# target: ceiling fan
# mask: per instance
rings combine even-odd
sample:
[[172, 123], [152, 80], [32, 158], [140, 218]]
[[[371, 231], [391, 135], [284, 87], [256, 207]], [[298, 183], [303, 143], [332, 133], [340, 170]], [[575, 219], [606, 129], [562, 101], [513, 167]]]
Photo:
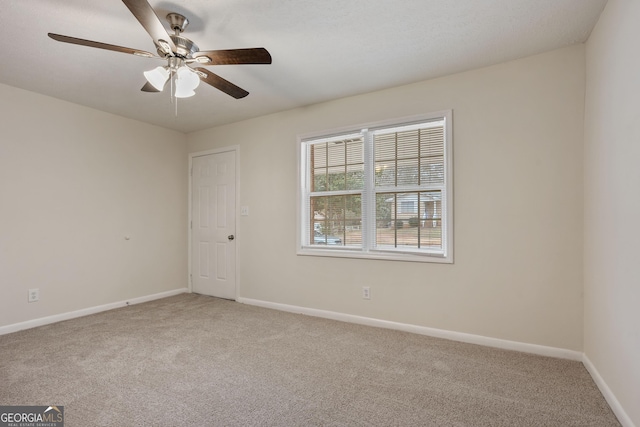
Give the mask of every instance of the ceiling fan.
[[51, 33], [47, 35], [56, 41], [125, 53], [143, 57], [165, 59], [168, 64], [143, 73], [148, 81], [141, 90], [145, 92], [161, 92], [170, 81], [172, 97], [183, 98], [195, 95], [194, 90], [201, 80], [206, 83], [237, 99], [247, 96], [250, 93], [208, 70], [196, 65], [260, 64], [270, 64], [272, 60], [270, 53], [264, 48], [252, 48], [200, 51], [197, 45], [181, 34], [189, 23], [184, 16], [177, 13], [169, 13], [166, 18], [175, 34], [168, 34], [158, 16], [146, 0], [122, 0], [131, 12], [153, 39], [158, 55], [145, 51]]

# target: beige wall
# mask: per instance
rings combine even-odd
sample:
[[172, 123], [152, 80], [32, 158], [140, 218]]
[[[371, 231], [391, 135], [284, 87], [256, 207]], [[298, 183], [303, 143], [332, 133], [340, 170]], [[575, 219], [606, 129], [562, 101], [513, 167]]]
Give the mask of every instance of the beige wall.
[[[326, 310], [572, 350], [582, 350], [582, 260], [583, 158], [584, 45], [580, 45], [470, 72], [279, 113], [187, 135], [189, 152], [240, 144], [240, 205], [250, 206], [250, 216], [239, 217], [238, 231], [240, 297]], [[296, 134], [435, 111], [454, 109], [455, 264], [451, 265], [296, 256]], [[366, 301], [360, 297], [363, 284], [371, 287], [372, 300]]]
[[[186, 287], [187, 156], [184, 135], [0, 84], [0, 263], [0, 326]], [[26, 303], [29, 288], [40, 288], [40, 302]]]
[[610, 0], [590, 38], [587, 47], [587, 71], [585, 137], [585, 240], [584, 255], [585, 277], [585, 353], [636, 425], [640, 426], [640, 190], [640, 56], [637, 51], [640, 38], [640, 2], [627, 0]]

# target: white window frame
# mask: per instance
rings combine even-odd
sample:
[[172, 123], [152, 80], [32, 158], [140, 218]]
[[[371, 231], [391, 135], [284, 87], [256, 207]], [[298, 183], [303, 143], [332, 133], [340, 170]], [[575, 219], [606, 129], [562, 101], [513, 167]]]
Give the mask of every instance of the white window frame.
[[[324, 131], [298, 135], [297, 142], [297, 172], [298, 176], [296, 248], [299, 255], [357, 258], [440, 263], [453, 263], [453, 190], [452, 109], [432, 113], [394, 119]], [[372, 169], [374, 162], [374, 154], [371, 149], [373, 145], [365, 140], [364, 148], [365, 164], [365, 190], [363, 190], [363, 225], [362, 248], [339, 246], [333, 247], [307, 244], [309, 234], [308, 229], [309, 205], [308, 142], [315, 140], [327, 141], [334, 135], [337, 140], [353, 134], [360, 134], [364, 132], [371, 137], [375, 131], [387, 128], [406, 126], [444, 118], [444, 177], [442, 209], [443, 250], [429, 252], [421, 249], [401, 248], [375, 248], [375, 226], [370, 226], [367, 222], [375, 218], [375, 184]], [[393, 187], [393, 192], [401, 192], [403, 187]], [[367, 196], [369, 202], [364, 202]]]

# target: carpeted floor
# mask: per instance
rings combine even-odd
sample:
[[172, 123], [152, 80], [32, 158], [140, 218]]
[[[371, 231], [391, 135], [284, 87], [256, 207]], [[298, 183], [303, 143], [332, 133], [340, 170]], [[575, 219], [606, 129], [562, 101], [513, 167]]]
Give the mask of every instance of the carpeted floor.
[[0, 336], [0, 405], [64, 405], [66, 426], [536, 426], [619, 426], [616, 418], [581, 363], [478, 346], [396, 331], [357, 325], [260, 308], [193, 294], [182, 295]]

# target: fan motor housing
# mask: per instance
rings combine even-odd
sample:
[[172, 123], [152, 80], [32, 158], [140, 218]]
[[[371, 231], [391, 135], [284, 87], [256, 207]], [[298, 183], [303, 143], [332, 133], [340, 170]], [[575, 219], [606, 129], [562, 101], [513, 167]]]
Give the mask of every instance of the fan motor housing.
[[[172, 53], [184, 59], [190, 59], [194, 53], [199, 51], [198, 46], [189, 39], [180, 35], [186, 28], [189, 22], [187, 18], [180, 14], [176, 13], [170, 13], [165, 17], [172, 30], [176, 33], [170, 37], [176, 47], [176, 52]], [[157, 46], [158, 54], [162, 57], [166, 57], [170, 56], [161, 46]]]

